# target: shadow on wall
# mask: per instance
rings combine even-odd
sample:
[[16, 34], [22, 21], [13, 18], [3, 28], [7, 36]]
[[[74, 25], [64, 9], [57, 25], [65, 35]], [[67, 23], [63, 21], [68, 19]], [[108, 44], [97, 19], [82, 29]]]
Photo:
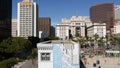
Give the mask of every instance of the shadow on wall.
[[86, 68], [82, 61], [80, 59], [80, 68]]

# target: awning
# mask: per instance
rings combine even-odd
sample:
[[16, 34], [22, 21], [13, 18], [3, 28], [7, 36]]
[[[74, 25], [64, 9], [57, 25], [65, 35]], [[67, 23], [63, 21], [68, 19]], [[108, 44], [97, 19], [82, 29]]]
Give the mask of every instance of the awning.
[[108, 53], [120, 53], [120, 51], [114, 51], [113, 51], [108, 50], [104, 52]]

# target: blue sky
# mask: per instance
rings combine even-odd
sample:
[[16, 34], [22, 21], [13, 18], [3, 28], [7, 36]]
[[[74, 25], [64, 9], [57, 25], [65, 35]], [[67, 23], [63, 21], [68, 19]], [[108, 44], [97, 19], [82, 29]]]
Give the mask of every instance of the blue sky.
[[[64, 18], [70, 18], [72, 16], [89, 16], [89, 8], [94, 5], [96, 4], [108, 2], [113, 2], [117, 5], [120, 5], [120, 0], [35, 0], [35, 1], [39, 6], [39, 17], [50, 17], [51, 19], [51, 21], [52, 25], [56, 26], [54, 25], [61, 23], [61, 19]], [[24, 0], [13, 0], [13, 5], [12, 16], [13, 18], [17, 18], [17, 3], [22, 1]]]

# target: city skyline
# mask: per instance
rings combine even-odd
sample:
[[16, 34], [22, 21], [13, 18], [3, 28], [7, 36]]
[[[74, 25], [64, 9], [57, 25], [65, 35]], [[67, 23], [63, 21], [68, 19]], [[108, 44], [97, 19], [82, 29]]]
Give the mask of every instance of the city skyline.
[[[70, 18], [72, 16], [89, 16], [89, 10], [91, 6], [102, 3], [109, 2], [114, 2], [115, 5], [120, 5], [120, 1], [118, 0], [59, 0], [61, 1], [53, 0], [48, 1], [50, 0], [34, 0], [37, 4], [38, 2], [39, 10], [39, 17], [50, 17], [51, 19], [51, 24], [55, 26], [57, 24], [61, 23], [61, 19], [65, 17], [66, 18]], [[12, 18], [17, 18], [17, 3], [23, 0], [14, 0], [13, 3], [12, 8], [13, 6], [12, 13]]]

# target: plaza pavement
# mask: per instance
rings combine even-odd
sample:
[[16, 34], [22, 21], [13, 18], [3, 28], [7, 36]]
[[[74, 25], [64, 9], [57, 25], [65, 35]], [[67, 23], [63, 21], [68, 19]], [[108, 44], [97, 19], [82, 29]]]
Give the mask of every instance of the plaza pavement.
[[[87, 62], [86, 65], [83, 59], [83, 63], [85, 64], [86, 68], [98, 68], [100, 67], [98, 66], [102, 66], [100, 68], [116, 68], [120, 68], [120, 56], [119, 58], [113, 57], [108, 57], [110, 58], [106, 57], [108, 58], [102, 56], [98, 56], [91, 58], [87, 58]], [[96, 60], [99, 60], [100, 62], [100, 64], [97, 64], [96, 67], [93, 66], [93, 63], [96, 63]]]

